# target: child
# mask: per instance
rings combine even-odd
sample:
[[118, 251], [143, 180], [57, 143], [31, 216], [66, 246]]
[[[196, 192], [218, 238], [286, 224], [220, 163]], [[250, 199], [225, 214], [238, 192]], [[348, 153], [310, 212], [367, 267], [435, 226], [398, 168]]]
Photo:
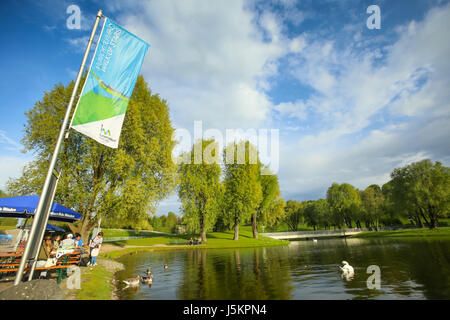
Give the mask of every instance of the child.
[[97, 245], [92, 249], [91, 254], [91, 259], [90, 264], [92, 267], [96, 265], [97, 257], [99, 253], [99, 245]]

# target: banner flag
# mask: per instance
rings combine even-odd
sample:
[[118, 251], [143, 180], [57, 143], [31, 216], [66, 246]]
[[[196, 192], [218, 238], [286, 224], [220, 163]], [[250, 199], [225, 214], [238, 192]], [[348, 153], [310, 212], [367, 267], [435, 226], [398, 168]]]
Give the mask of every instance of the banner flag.
[[106, 17], [87, 77], [79, 98], [70, 127], [109, 147], [117, 148], [126, 110], [149, 45], [145, 42], [113, 22]]

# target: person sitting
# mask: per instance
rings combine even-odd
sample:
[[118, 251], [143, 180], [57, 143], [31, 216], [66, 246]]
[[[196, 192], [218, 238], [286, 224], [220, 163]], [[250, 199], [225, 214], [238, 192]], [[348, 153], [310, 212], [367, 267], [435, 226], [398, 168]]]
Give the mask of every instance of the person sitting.
[[60, 235], [56, 235], [54, 238], [53, 242], [53, 246], [56, 250], [60, 245], [61, 239], [61, 236]]
[[194, 245], [197, 245], [198, 243], [198, 241], [195, 237], [194, 241]]
[[[44, 237], [43, 242], [40, 248], [35, 267], [38, 268], [45, 267], [49, 258], [51, 258], [51, 252], [53, 248], [51, 236], [46, 236]], [[47, 272], [46, 271], [42, 271], [40, 275], [41, 276], [46, 276]]]
[[83, 241], [80, 234], [78, 233], [76, 233], [75, 238], [75, 247], [79, 248], [81, 253], [82, 255], [83, 253]]
[[189, 245], [193, 245], [193, 241], [192, 236], [189, 240]]
[[65, 239], [61, 242], [60, 246], [64, 249], [72, 249], [74, 247], [75, 243], [73, 239], [73, 235], [70, 233], [64, 237]]

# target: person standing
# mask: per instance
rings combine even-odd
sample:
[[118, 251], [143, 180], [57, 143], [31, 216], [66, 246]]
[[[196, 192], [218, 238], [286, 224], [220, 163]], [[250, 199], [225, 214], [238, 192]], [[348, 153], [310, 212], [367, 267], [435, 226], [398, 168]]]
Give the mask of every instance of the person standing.
[[[94, 249], [98, 249], [93, 253], [96, 253], [96, 256], [98, 256], [103, 240], [103, 234], [104, 233], [100, 232], [96, 236], [91, 239], [89, 243], [90, 253], [90, 260], [91, 260], [88, 264], [89, 266], [92, 262], [92, 254]], [[96, 257], [95, 260], [96, 262]]]

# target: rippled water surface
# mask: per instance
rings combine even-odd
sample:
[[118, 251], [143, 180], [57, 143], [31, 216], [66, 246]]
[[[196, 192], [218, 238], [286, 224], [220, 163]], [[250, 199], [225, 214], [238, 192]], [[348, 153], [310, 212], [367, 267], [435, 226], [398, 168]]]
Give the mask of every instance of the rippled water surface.
[[[143, 284], [135, 288], [130, 287], [126, 288], [124, 282], [119, 284], [119, 299], [450, 299], [450, 241], [399, 240], [383, 239], [372, 240], [352, 239], [329, 239], [316, 242], [308, 241], [292, 242], [289, 246], [277, 247], [229, 249], [202, 249], [132, 254], [122, 257], [120, 261], [125, 264], [126, 270], [117, 273], [117, 279], [121, 280], [141, 274], [150, 266], [154, 277], [152, 285]], [[366, 273], [368, 265], [378, 265], [381, 270], [381, 290], [368, 290], [366, 282], [370, 274]], [[348, 261], [355, 269], [355, 277], [349, 281], [342, 279], [339, 265], [342, 260]], [[162, 267], [167, 263], [167, 271]]]

